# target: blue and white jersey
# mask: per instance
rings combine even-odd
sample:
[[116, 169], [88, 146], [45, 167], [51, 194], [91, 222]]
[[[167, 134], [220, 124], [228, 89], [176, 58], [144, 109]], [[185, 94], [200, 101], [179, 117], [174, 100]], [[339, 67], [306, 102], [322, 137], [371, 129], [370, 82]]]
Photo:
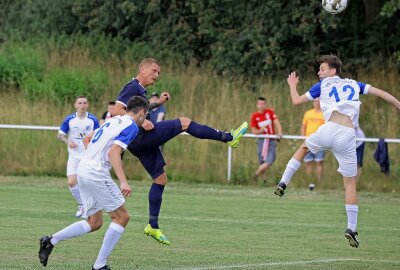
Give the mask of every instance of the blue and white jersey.
[[122, 104], [126, 109], [128, 101], [131, 97], [136, 96], [140, 96], [146, 99], [147, 101], [147, 90], [141, 85], [137, 79], [133, 78], [130, 82], [125, 85], [120, 92], [116, 102]]
[[313, 100], [320, 97], [320, 103], [326, 123], [329, 120], [333, 111], [337, 111], [350, 117], [355, 128], [358, 127], [359, 111], [361, 102], [359, 100], [359, 94], [367, 94], [370, 87], [370, 85], [350, 79], [343, 79], [337, 76], [325, 78], [311, 87], [306, 95], [309, 100]]
[[81, 119], [77, 116], [77, 113], [74, 113], [67, 116], [62, 123], [58, 132], [64, 135], [68, 135], [68, 141], [72, 141], [79, 146], [73, 149], [68, 147], [68, 153], [74, 157], [79, 158], [84, 150], [85, 150], [82, 139], [88, 134], [95, 129], [99, 128], [99, 124], [97, 118], [93, 115], [87, 112], [85, 117]]
[[137, 125], [129, 115], [125, 115], [123, 116], [116, 116], [110, 119], [99, 128], [95, 132], [86, 150], [83, 154], [78, 168], [77, 173], [80, 176], [89, 178], [105, 176], [109, 176], [109, 171], [111, 167], [111, 164], [109, 160], [108, 153], [113, 144], [117, 144], [125, 150], [130, 143], [132, 141], [136, 138], [139, 129]]

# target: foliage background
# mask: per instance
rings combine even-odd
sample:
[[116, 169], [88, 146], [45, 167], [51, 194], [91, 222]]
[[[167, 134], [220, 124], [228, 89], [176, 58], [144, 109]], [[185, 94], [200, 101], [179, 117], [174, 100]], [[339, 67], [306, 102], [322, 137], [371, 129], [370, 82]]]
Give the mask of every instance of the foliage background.
[[[157, 84], [149, 88], [149, 91], [169, 90], [174, 96], [168, 107], [168, 119], [184, 115], [220, 129], [228, 129], [249, 118], [255, 108], [254, 103], [258, 95], [267, 96], [269, 106], [274, 107], [283, 125], [285, 134], [299, 134], [301, 116], [308, 107], [293, 107], [290, 102], [285, 79], [288, 72], [295, 69], [299, 72], [302, 80], [300, 88], [304, 91], [316, 80], [315, 72], [319, 54], [336, 53], [345, 61], [344, 74], [384, 89], [399, 97], [400, 37], [399, 13], [400, 7], [398, 1], [351, 1], [344, 14], [333, 16], [321, 10], [320, 1], [289, 0], [285, 1], [206, 1], [202, 0], [184, 1], [95, 1], [83, 0], [31, 1], [27, 0], [15, 1], [0, 1], [0, 123], [21, 124], [59, 125], [64, 117], [74, 110], [71, 102], [77, 94], [87, 94], [90, 99], [92, 112], [100, 116], [109, 100], [114, 100], [122, 86], [136, 74], [137, 63], [144, 57], [155, 57], [162, 61], [162, 76]], [[31, 174], [64, 175], [67, 149], [55, 139], [55, 132], [0, 130], [0, 170], [2, 174]], [[226, 182], [226, 146], [215, 142], [201, 141], [186, 137], [180, 137], [168, 143], [165, 149], [169, 175], [171, 181], [208, 182]], [[362, 111], [361, 124], [368, 137], [398, 137], [399, 127], [398, 113], [382, 101], [366, 96]], [[376, 145], [368, 143], [363, 177], [359, 184], [360, 189], [372, 190], [399, 191], [400, 146], [390, 145], [392, 175], [384, 178], [372, 158]], [[234, 182], [240, 184], [254, 183], [253, 173], [257, 165], [255, 140], [247, 139], [234, 153]], [[267, 175], [267, 185], [273, 185], [280, 175], [287, 161], [300, 142], [282, 141], [279, 146], [278, 159]], [[333, 157], [329, 155], [326, 164], [325, 181], [321, 186], [327, 188], [338, 188], [342, 186]], [[148, 177], [131, 155], [126, 155], [125, 163], [130, 177], [139, 179]], [[293, 185], [304, 186], [313, 180], [300, 173]]]

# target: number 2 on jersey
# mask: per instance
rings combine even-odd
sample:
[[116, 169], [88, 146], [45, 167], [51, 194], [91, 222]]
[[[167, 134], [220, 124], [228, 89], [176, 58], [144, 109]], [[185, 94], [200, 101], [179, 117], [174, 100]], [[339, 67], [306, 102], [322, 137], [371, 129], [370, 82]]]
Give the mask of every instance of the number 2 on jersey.
[[[343, 92], [347, 92], [347, 90], [349, 90], [351, 91], [347, 99], [348, 100], [353, 101], [352, 99], [355, 93], [355, 91], [353, 87], [349, 85], [344, 85], [342, 89]], [[340, 99], [338, 91], [336, 87], [333, 87], [330, 93], [329, 92], [329, 97], [335, 96], [334, 97], [336, 102], [340, 102]]]
[[96, 133], [93, 139], [92, 138], [92, 143], [96, 143], [99, 139], [103, 133], [103, 129], [109, 126], [110, 124], [110, 122], [109, 122], [105, 124], [104, 124]]

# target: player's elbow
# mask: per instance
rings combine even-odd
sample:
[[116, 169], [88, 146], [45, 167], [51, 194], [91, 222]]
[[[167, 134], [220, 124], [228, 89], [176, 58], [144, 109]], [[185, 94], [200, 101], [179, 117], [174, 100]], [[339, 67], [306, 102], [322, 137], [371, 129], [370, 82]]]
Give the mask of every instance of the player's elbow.
[[292, 99], [292, 104], [295, 106], [297, 106], [303, 103], [301, 101], [300, 99]]

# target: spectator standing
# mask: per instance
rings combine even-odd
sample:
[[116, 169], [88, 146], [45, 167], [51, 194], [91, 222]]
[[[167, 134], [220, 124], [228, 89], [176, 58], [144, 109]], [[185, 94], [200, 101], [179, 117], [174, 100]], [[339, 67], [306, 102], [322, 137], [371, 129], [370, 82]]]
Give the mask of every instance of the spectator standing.
[[[256, 103], [257, 111], [252, 114], [250, 127], [253, 134], [257, 134], [259, 135], [263, 134], [274, 135], [282, 136], [282, 128], [278, 118], [273, 109], [266, 107], [266, 99], [263, 97], [259, 97]], [[262, 138], [258, 138], [258, 154], [259, 166], [255, 173], [256, 177], [262, 176], [273, 163], [276, 159], [276, 139]]]

